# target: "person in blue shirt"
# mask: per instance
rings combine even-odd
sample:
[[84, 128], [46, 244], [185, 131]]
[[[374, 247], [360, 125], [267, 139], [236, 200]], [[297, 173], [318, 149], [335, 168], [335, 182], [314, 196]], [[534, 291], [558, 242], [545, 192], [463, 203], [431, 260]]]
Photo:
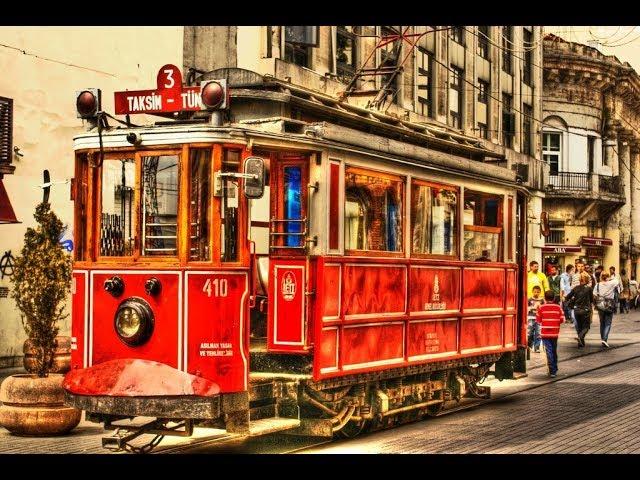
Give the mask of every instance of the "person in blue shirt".
[[564, 313], [566, 323], [572, 323], [572, 311], [569, 307], [567, 302], [563, 299], [570, 293], [572, 289], [571, 285], [574, 266], [570, 264], [566, 266], [565, 271], [560, 276], [560, 294], [562, 302], [562, 306]]

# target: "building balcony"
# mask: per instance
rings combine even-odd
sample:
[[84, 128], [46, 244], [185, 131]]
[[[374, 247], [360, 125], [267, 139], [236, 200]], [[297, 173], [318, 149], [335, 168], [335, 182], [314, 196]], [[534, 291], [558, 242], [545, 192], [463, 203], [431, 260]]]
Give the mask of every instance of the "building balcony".
[[555, 174], [551, 173], [548, 178], [548, 183], [545, 188], [547, 197], [568, 197], [576, 199], [595, 200], [600, 200], [608, 202], [621, 203], [625, 201], [624, 194], [619, 176], [614, 177], [592, 173], [574, 172], [561, 172]]

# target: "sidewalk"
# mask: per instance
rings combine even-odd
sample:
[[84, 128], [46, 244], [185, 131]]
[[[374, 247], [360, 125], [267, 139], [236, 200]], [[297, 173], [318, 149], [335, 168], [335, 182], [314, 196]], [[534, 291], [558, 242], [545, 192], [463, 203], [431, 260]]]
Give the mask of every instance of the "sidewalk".
[[[573, 324], [566, 323], [562, 324], [558, 345], [559, 363], [572, 358], [603, 351], [600, 341], [600, 326], [598, 314], [594, 312], [591, 327], [585, 338], [586, 346], [578, 349], [577, 334]], [[608, 341], [609, 345], [613, 348], [634, 343], [640, 343], [640, 310], [632, 311], [628, 314], [614, 314], [611, 330]], [[544, 368], [545, 374], [547, 365], [545, 351], [541, 346], [540, 353], [531, 352], [530, 359], [527, 363], [527, 371]]]
[[[487, 380], [483, 385], [492, 387], [492, 399], [494, 400], [572, 376], [597, 368], [640, 355], [640, 310], [626, 315], [615, 315], [609, 339], [610, 349], [602, 350], [600, 343], [598, 316], [594, 315], [592, 326], [586, 337], [586, 347], [580, 349], [577, 345], [575, 329], [572, 324], [562, 324], [558, 348], [559, 362], [558, 376], [554, 379], [548, 378], [545, 353], [531, 353], [527, 377], [514, 381]], [[111, 453], [101, 447], [101, 437], [111, 434], [97, 424], [84, 421], [69, 435], [60, 437], [17, 437], [0, 427], [0, 453]], [[205, 429], [196, 429], [194, 438], [166, 438], [155, 451], [160, 452], [175, 445], [190, 443], [204, 437], [223, 434], [221, 430]], [[0, 381], [10, 375], [22, 372], [20, 368], [0, 369]]]

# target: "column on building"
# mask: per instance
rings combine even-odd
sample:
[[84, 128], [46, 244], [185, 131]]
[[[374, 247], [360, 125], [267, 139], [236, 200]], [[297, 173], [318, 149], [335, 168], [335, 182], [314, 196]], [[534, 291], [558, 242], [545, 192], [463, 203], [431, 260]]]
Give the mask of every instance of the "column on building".
[[[631, 190], [631, 195], [630, 199], [631, 205], [631, 229], [633, 246], [640, 245], [640, 183], [636, 177], [640, 174], [640, 145], [637, 144], [632, 147], [630, 152], [631, 156], [631, 168], [634, 173], [630, 180]], [[640, 275], [640, 255], [638, 255], [632, 268], [630, 274], [636, 278]]]
[[618, 227], [620, 231], [620, 237], [621, 241], [620, 248], [620, 268], [625, 268], [629, 273], [631, 269], [630, 246], [631, 224], [631, 200], [630, 147], [629, 143], [626, 139], [619, 142], [618, 154], [620, 182], [625, 199], [625, 202], [619, 210], [619, 216]]
[[[619, 265], [619, 238], [620, 240], [619, 229], [620, 214], [618, 210], [608, 218], [603, 219], [603, 236], [613, 239], [613, 244], [609, 247], [605, 248], [605, 255], [604, 262], [607, 267]], [[619, 176], [619, 154], [618, 135], [616, 129], [607, 129], [606, 136], [604, 141], [605, 149], [605, 164], [610, 166], [613, 177]]]

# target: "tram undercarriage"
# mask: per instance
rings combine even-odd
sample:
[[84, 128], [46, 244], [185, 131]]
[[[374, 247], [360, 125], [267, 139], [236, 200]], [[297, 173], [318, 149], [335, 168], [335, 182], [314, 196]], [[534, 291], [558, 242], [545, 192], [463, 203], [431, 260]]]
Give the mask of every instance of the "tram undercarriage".
[[[490, 387], [481, 385], [490, 374], [499, 379], [514, 378], [513, 366], [517, 364], [520, 351], [472, 358], [376, 372], [314, 382], [309, 374], [251, 372], [249, 391], [205, 397], [186, 396], [173, 398], [162, 397], [94, 397], [66, 393], [66, 402], [87, 411], [87, 420], [104, 424], [106, 430], [115, 430], [114, 435], [103, 437], [103, 446], [108, 449], [147, 453], [157, 446], [164, 436], [190, 437], [197, 426], [221, 429], [235, 436], [255, 436], [278, 432], [297, 435], [331, 438], [337, 436], [350, 438], [364, 432], [379, 430], [437, 415], [465, 398], [490, 399]], [[151, 434], [155, 437], [143, 446], [133, 446], [132, 441], [144, 434]], [[118, 423], [141, 416], [154, 418], [143, 424], [132, 425]]]

